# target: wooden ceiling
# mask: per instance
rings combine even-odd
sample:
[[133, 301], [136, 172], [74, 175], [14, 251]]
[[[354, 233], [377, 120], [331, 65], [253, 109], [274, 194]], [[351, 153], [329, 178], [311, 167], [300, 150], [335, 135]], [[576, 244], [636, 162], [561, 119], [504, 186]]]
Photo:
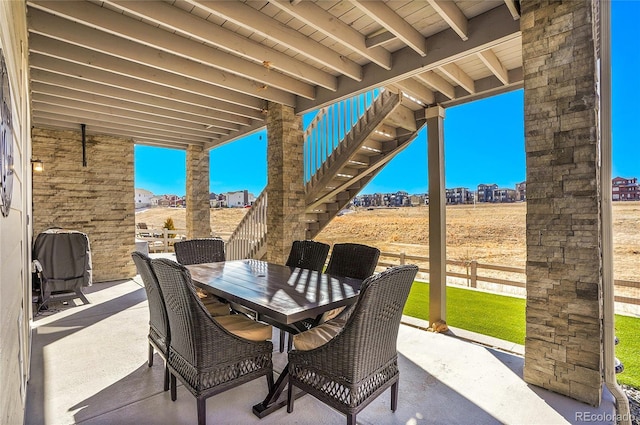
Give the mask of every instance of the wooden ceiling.
[[446, 107], [523, 87], [521, 36], [517, 0], [457, 1], [448, 0], [336, 1], [212, 1], [198, 0], [154, 1], [107, 0], [72, 1], [28, 0], [29, 42], [33, 126], [79, 130], [84, 123], [88, 132], [131, 137], [135, 143], [180, 148], [194, 143], [210, 149], [264, 128], [268, 101], [293, 106], [297, 113], [305, 113], [364, 91], [383, 86], [403, 91], [417, 109], [436, 104]]

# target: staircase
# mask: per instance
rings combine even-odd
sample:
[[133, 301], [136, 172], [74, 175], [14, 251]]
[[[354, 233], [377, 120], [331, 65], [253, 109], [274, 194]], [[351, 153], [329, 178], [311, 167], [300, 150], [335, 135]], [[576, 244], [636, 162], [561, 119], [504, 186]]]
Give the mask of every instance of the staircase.
[[[306, 239], [312, 239], [325, 227], [390, 160], [413, 140], [424, 123], [415, 119], [414, 111], [402, 104], [403, 95], [385, 89], [377, 89], [321, 109], [304, 133], [304, 153], [306, 206], [304, 219], [306, 223]], [[227, 259], [261, 258], [266, 251], [266, 191], [264, 191], [233, 233], [227, 245]]]

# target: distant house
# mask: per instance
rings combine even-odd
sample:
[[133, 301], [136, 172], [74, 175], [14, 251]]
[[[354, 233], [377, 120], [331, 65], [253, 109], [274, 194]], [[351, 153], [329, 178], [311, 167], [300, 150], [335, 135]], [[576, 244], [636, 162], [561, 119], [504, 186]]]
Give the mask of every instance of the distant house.
[[481, 184], [477, 186], [477, 202], [494, 202], [494, 191], [499, 188], [497, 184]]
[[635, 201], [640, 200], [640, 187], [638, 184], [637, 178], [627, 178], [617, 177], [612, 180], [612, 201]]
[[251, 206], [255, 201], [255, 196], [246, 190], [240, 190], [242, 191], [229, 192], [225, 194], [226, 198], [226, 206], [231, 208], [232, 207], [240, 207]]
[[144, 189], [136, 188], [135, 191], [135, 208], [142, 208], [151, 206], [154, 195], [153, 193], [149, 191]]
[[516, 198], [516, 190], [510, 189], [500, 188], [502, 189], [495, 189], [493, 196], [493, 202], [500, 203], [504, 203], [515, 202]]
[[446, 189], [445, 193], [446, 199], [446, 204], [452, 205], [461, 204], [469, 204], [474, 202], [474, 193], [465, 187], [459, 187], [457, 188]]
[[516, 184], [515, 188], [516, 194], [516, 201], [526, 201], [526, 181], [523, 181], [523, 182]]

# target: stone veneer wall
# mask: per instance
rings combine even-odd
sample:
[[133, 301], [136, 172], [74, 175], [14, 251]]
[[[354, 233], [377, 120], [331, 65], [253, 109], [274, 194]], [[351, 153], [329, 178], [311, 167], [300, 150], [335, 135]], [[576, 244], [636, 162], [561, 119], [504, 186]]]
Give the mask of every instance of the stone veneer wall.
[[135, 250], [134, 161], [134, 145], [132, 140], [115, 137], [95, 135], [86, 135], [86, 148], [87, 168], [82, 165], [81, 132], [52, 130], [32, 128], [33, 157], [43, 161], [45, 172], [33, 174], [33, 216], [34, 238], [38, 233], [51, 227], [62, 227], [87, 233], [91, 247], [94, 282], [107, 281], [128, 278], [135, 275], [135, 268], [130, 255]]
[[524, 1], [522, 5], [521, 27], [523, 39], [525, 126], [525, 139], [527, 174], [527, 293], [524, 379], [528, 382], [593, 405], [600, 404], [602, 391], [602, 274], [599, 157], [598, 98], [596, 70], [597, 8], [598, 1]]
[[267, 261], [284, 264], [288, 256], [293, 240], [304, 239], [305, 233], [305, 227], [302, 218], [305, 212], [305, 193], [303, 181], [304, 175], [302, 120], [300, 116], [296, 116], [293, 109], [279, 104], [269, 103], [267, 122], [268, 145], [267, 222]]
[[209, 151], [200, 146], [189, 145], [187, 149], [186, 162], [186, 216], [187, 236], [189, 239], [196, 238], [207, 238], [211, 236], [210, 214], [209, 191]]

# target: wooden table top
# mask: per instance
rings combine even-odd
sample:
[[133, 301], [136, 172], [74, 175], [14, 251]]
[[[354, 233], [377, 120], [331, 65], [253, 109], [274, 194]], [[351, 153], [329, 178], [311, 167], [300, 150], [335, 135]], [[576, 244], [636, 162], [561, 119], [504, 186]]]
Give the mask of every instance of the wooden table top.
[[357, 279], [333, 276], [314, 271], [269, 263], [264, 261], [249, 259], [191, 265], [186, 266], [190, 273], [195, 284], [204, 290], [231, 302], [239, 304], [282, 324], [289, 325], [304, 319], [313, 318], [329, 310], [355, 303], [362, 281]]

